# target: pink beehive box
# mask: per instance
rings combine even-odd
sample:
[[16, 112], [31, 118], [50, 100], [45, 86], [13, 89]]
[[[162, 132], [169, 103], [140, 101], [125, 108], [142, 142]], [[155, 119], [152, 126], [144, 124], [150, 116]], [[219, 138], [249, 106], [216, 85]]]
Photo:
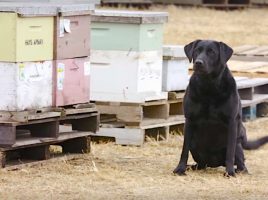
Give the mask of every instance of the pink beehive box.
[[89, 56], [90, 54], [90, 15], [78, 15], [78, 14], [75, 16], [64, 16], [56, 18], [57, 33], [54, 42], [54, 59], [57, 60], [73, 58], [78, 57]]
[[54, 61], [53, 70], [53, 79], [54, 83], [53, 96], [53, 106], [63, 106], [89, 102], [90, 75], [90, 64], [89, 57], [85, 57], [83, 58], [75, 58], [71, 59], [59, 60]]

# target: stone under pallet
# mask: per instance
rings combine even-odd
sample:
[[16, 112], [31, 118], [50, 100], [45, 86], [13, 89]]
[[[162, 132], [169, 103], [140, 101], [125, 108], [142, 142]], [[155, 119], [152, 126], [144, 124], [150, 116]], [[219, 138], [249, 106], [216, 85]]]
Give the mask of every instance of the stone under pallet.
[[61, 147], [62, 151], [61, 155], [65, 155], [71, 153], [85, 153], [90, 152], [90, 141], [89, 132], [70, 132], [68, 133], [60, 133], [58, 137], [55, 138], [32, 137], [28, 134], [21, 135], [17, 140], [15, 144], [10, 147], [0, 148], [0, 167], [4, 168], [10, 166], [18, 166], [25, 163], [29, 164], [30, 163], [35, 163], [36, 161], [47, 160], [51, 158], [53, 153], [49, 150], [51, 145], [56, 145]]
[[91, 135], [93, 140], [100, 137], [109, 138], [114, 138], [116, 144], [123, 145], [132, 145], [139, 146], [143, 145], [145, 141], [149, 138], [153, 138], [157, 141], [161, 140], [168, 139], [170, 132], [176, 129], [177, 130], [179, 126], [183, 125], [185, 121], [183, 115], [176, 116], [170, 117], [167, 119], [146, 119], [141, 122], [139, 126], [128, 126], [124, 123], [120, 122], [109, 122], [101, 124], [99, 131], [95, 134]]

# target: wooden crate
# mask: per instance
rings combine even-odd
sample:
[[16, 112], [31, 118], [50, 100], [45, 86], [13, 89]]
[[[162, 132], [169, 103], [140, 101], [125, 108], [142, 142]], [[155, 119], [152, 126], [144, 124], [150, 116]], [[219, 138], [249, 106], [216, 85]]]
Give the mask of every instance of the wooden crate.
[[167, 99], [167, 94], [162, 91], [162, 56], [161, 51], [132, 52], [122, 51], [111, 51], [93, 50], [91, 54], [91, 82], [90, 87], [91, 95], [90, 99], [93, 101], [127, 102], [132, 102], [139, 103], [152, 100]]
[[158, 51], [162, 49], [163, 31], [163, 25], [167, 20], [167, 13], [155, 12], [147, 12], [125, 11], [101, 10], [96, 10], [95, 14], [92, 17], [91, 39], [92, 43], [92, 50], [101, 50], [134, 51]]
[[0, 102], [0, 110], [11, 111], [21, 111], [27, 109], [29, 110], [34, 109], [39, 109], [45, 107], [52, 107], [52, 61], [46, 61], [44, 62], [34, 62], [14, 63], [0, 62], [0, 85], [1, 83], [0, 93], [1, 97]]

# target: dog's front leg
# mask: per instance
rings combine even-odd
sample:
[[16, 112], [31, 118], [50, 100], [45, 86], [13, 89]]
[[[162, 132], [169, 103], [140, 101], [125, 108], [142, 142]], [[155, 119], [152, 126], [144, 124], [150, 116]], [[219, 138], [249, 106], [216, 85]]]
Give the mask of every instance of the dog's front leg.
[[229, 177], [230, 176], [235, 176], [234, 164], [235, 158], [235, 153], [237, 138], [237, 124], [235, 119], [231, 119], [228, 126], [228, 133], [227, 144], [226, 161], [226, 171], [225, 175]]
[[173, 172], [179, 175], [186, 175], [185, 173], [187, 165], [188, 158], [189, 154], [190, 144], [192, 133], [190, 124], [189, 120], [186, 119], [185, 125], [184, 128], [184, 138], [183, 147], [179, 164]]

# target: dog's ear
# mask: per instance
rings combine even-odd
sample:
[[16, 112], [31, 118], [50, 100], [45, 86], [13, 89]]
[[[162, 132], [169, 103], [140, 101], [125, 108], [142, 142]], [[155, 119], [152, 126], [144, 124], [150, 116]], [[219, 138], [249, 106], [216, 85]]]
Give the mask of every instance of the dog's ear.
[[186, 55], [189, 60], [190, 64], [193, 58], [193, 54], [195, 46], [199, 43], [198, 42], [202, 41], [200, 40], [196, 40], [188, 44], [184, 47], [184, 51]]
[[226, 64], [227, 62], [231, 57], [233, 53], [233, 49], [226, 44], [222, 42], [219, 42], [220, 48], [220, 60], [222, 64]]

